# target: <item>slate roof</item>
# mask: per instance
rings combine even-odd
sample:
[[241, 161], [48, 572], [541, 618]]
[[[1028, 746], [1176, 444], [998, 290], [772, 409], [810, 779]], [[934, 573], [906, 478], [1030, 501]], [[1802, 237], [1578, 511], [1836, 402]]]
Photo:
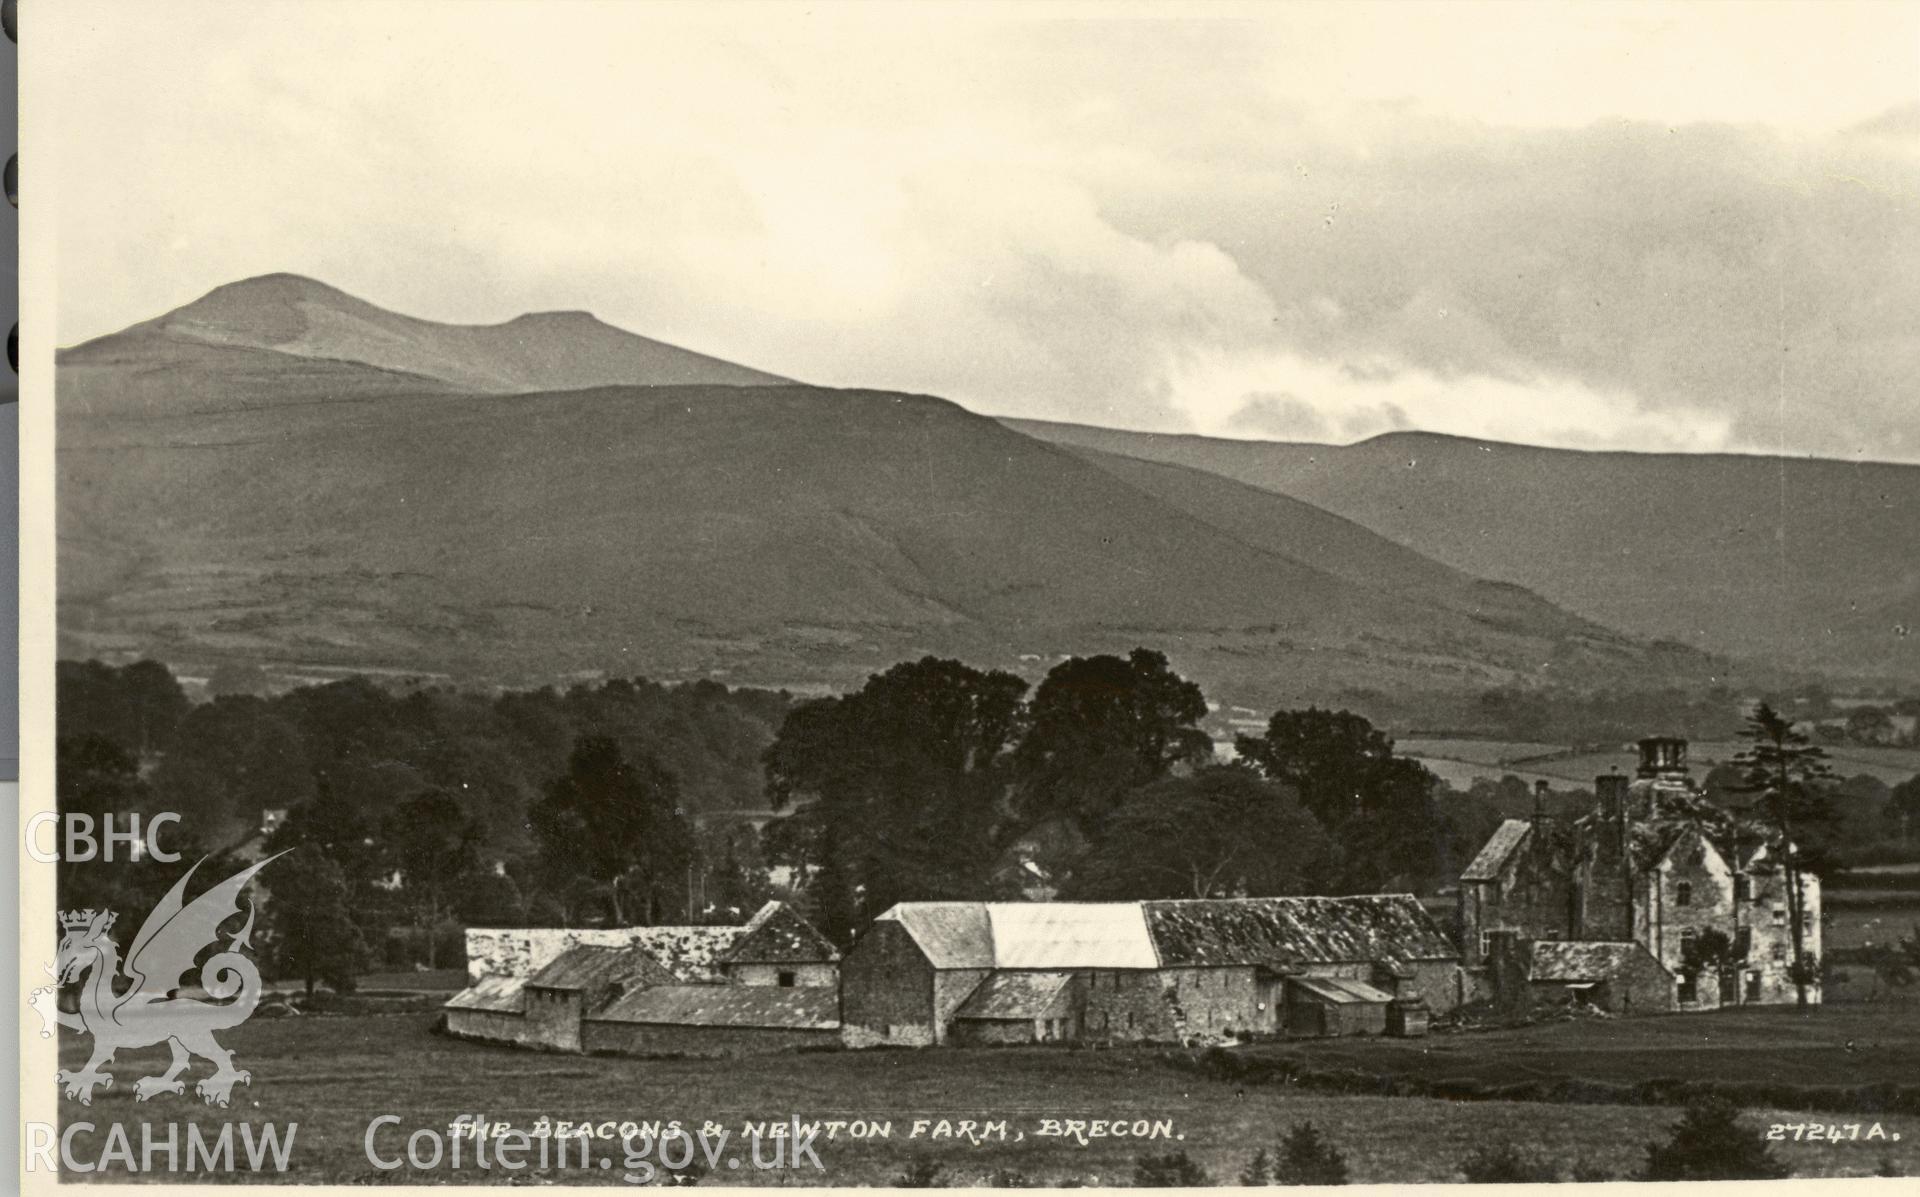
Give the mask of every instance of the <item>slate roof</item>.
[[877, 919], [898, 922], [903, 926], [936, 969], [986, 969], [994, 967], [994, 945], [986, 904], [975, 902], [913, 902], [896, 904]]
[[987, 906], [995, 967], [1013, 969], [1128, 968], [1151, 969], [1160, 963], [1138, 903], [1122, 902], [1088, 903], [994, 903]]
[[1463, 881], [1496, 881], [1503, 871], [1508, 860], [1531, 828], [1530, 821], [1518, 819], [1505, 819], [1461, 875]]
[[628, 929], [632, 944], [643, 949], [676, 978], [684, 982], [701, 983], [722, 981], [723, 977], [719, 967], [722, 958], [734, 945], [745, 928], [738, 926], [651, 926]]
[[641, 989], [622, 995], [591, 1021], [693, 1026], [831, 1030], [840, 1027], [838, 987], [792, 987], [709, 985], [676, 985]]
[[638, 978], [647, 985], [670, 984], [676, 979], [644, 949], [636, 946], [619, 947], [590, 945], [579, 945], [568, 950], [536, 972], [525, 984], [534, 987], [581, 992], [598, 991], [617, 982]]
[[840, 952], [823, 935], [793, 909], [778, 901], [769, 901], [741, 928], [737, 939], [721, 958], [723, 963], [813, 963], [838, 961]]
[[1453, 959], [1458, 950], [1412, 895], [1367, 895], [1350, 897], [1302, 897], [1110, 903], [901, 903], [879, 917], [903, 925], [935, 968], [944, 969], [1140, 969], [1261, 964], [1278, 967], [1304, 964]]
[[1300, 976], [1288, 978], [1289, 983], [1297, 986], [1324, 1000], [1338, 1004], [1388, 1004], [1394, 1000], [1391, 995], [1372, 986], [1353, 980], [1323, 977]]
[[445, 1002], [442, 1008], [452, 1010], [469, 1010], [508, 1014], [525, 1014], [525, 996], [521, 980], [515, 976], [486, 976], [461, 991]]
[[1141, 902], [1162, 966], [1266, 964], [1272, 966], [1383, 961], [1413, 961], [1457, 958], [1458, 951], [1412, 894], [1333, 897], [1291, 897]]
[[1529, 979], [1537, 981], [1589, 983], [1607, 980], [1621, 973], [1640, 949], [1638, 944], [1626, 942], [1575, 941], [1534, 941], [1528, 971]]
[[998, 972], [984, 981], [955, 1012], [955, 1019], [992, 1020], [1026, 1020], [1047, 1016], [1072, 980], [1072, 974], [1063, 972]]

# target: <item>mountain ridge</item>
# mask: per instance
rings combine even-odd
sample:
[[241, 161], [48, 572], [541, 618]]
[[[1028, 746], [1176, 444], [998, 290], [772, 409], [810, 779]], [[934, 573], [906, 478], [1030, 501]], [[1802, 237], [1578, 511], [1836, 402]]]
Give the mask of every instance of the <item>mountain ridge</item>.
[[582, 310], [530, 311], [495, 324], [458, 324], [432, 321], [392, 312], [323, 282], [281, 272], [223, 284], [192, 301], [156, 317], [60, 351], [56, 359], [64, 366], [82, 367], [155, 354], [190, 355], [196, 347], [261, 350], [299, 358], [336, 360], [423, 377], [452, 387], [495, 392], [572, 389], [606, 385], [788, 385], [791, 380], [619, 329]]
[[1904, 613], [1920, 611], [1920, 465], [1779, 456], [1597, 453], [1398, 431], [1351, 445], [1231, 440], [1008, 419], [1010, 427], [1055, 443], [1201, 470], [1310, 503], [1475, 577], [1520, 585], [1567, 610], [1640, 638], [1676, 640], [1710, 652], [1832, 674], [1902, 682], [1920, 677], [1920, 628]]

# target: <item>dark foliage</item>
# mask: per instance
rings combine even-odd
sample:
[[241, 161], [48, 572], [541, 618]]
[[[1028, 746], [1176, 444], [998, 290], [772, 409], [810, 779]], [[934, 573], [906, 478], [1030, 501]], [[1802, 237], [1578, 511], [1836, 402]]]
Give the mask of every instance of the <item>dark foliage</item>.
[[1469, 1183], [1483, 1184], [1502, 1183], [1551, 1183], [1558, 1179], [1552, 1165], [1509, 1143], [1481, 1145], [1460, 1162], [1459, 1169]]
[[1290, 1185], [1343, 1185], [1348, 1183], [1348, 1170], [1345, 1157], [1320, 1131], [1312, 1122], [1302, 1122], [1294, 1127], [1281, 1142], [1278, 1163], [1273, 1172], [1276, 1183]]
[[1680, 1180], [1759, 1180], [1784, 1178], [1790, 1169], [1775, 1158], [1759, 1132], [1739, 1125], [1737, 1106], [1720, 1099], [1708, 1099], [1689, 1104], [1666, 1143], [1650, 1144], [1643, 1179], [1659, 1181]]
[[1212, 1184], [1211, 1175], [1183, 1150], [1160, 1155], [1143, 1155], [1136, 1158], [1133, 1179], [1134, 1187], [1159, 1188], [1200, 1187]]

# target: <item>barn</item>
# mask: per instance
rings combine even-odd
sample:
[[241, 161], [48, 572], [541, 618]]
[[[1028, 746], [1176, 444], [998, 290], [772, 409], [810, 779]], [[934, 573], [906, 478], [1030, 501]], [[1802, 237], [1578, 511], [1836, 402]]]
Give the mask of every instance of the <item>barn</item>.
[[579, 1023], [584, 1050], [591, 1053], [717, 1057], [751, 1054], [805, 1047], [835, 1046], [839, 1040], [838, 990], [832, 986], [677, 985], [637, 989], [620, 997]]
[[1181, 1041], [1265, 1034], [1313, 1035], [1382, 1032], [1390, 1005], [1398, 999], [1434, 1012], [1452, 1010], [1462, 999], [1463, 981], [1457, 950], [1411, 894], [1105, 903], [902, 903], [883, 913], [842, 961], [842, 1035], [852, 1046], [1051, 1040]]
[[[739, 1046], [782, 1045], [790, 1039], [832, 1038], [837, 1032], [837, 1000], [826, 1004], [821, 995], [836, 993], [839, 954], [805, 919], [781, 903], [769, 902], [744, 924], [585, 929], [470, 929], [467, 933], [469, 985], [444, 1005], [446, 1031], [460, 1037], [545, 1050], [573, 1052], [596, 1050], [589, 1029], [595, 1019], [623, 1022], [612, 1012], [639, 992], [692, 991], [646, 1008], [649, 1027], [676, 1010], [685, 1012], [707, 1041], [730, 1033]], [[741, 998], [729, 1005], [714, 995], [738, 990], [763, 991], [771, 996]], [[600, 1032], [601, 1050], [615, 1050], [620, 1033]], [[807, 991], [785, 1002], [776, 997], [784, 988]], [[733, 1012], [717, 1022], [714, 1010]]]

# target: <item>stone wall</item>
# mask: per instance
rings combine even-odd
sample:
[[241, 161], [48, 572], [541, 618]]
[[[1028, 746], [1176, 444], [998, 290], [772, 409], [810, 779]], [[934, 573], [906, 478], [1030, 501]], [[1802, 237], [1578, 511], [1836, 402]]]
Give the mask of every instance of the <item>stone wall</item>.
[[1044, 1041], [1044, 1032], [1034, 1019], [967, 1019], [954, 1021], [949, 1036], [951, 1043], [963, 1045], [987, 1045], [1026, 1044]]
[[525, 992], [526, 1011], [524, 1018], [527, 1028], [528, 1041], [553, 1050], [575, 1052], [582, 1050], [580, 1026], [583, 1012], [581, 995], [578, 991], [555, 990], [528, 987]]
[[894, 921], [875, 921], [841, 963], [842, 1019], [846, 1042], [853, 1047], [884, 1043], [927, 1045], [936, 1041], [934, 970], [904, 927]]
[[490, 1011], [456, 1009], [445, 1010], [447, 1031], [451, 1034], [464, 1038], [528, 1046], [534, 1045], [534, 1032], [523, 1015]]
[[1086, 1038], [1120, 1041], [1173, 1041], [1179, 1034], [1163, 973], [1153, 970], [1091, 970], [1083, 974], [1082, 985], [1085, 996], [1082, 1023]]
[[581, 1025], [585, 1052], [630, 1055], [668, 1055], [714, 1057], [762, 1054], [808, 1047], [832, 1046], [840, 1041], [838, 1029], [806, 1029], [662, 1025], [588, 1020]]
[[815, 963], [751, 963], [727, 965], [725, 971], [728, 983], [747, 986], [778, 986], [782, 972], [794, 975], [793, 985], [804, 987], [833, 987], [839, 983], [839, 964], [831, 962]]

